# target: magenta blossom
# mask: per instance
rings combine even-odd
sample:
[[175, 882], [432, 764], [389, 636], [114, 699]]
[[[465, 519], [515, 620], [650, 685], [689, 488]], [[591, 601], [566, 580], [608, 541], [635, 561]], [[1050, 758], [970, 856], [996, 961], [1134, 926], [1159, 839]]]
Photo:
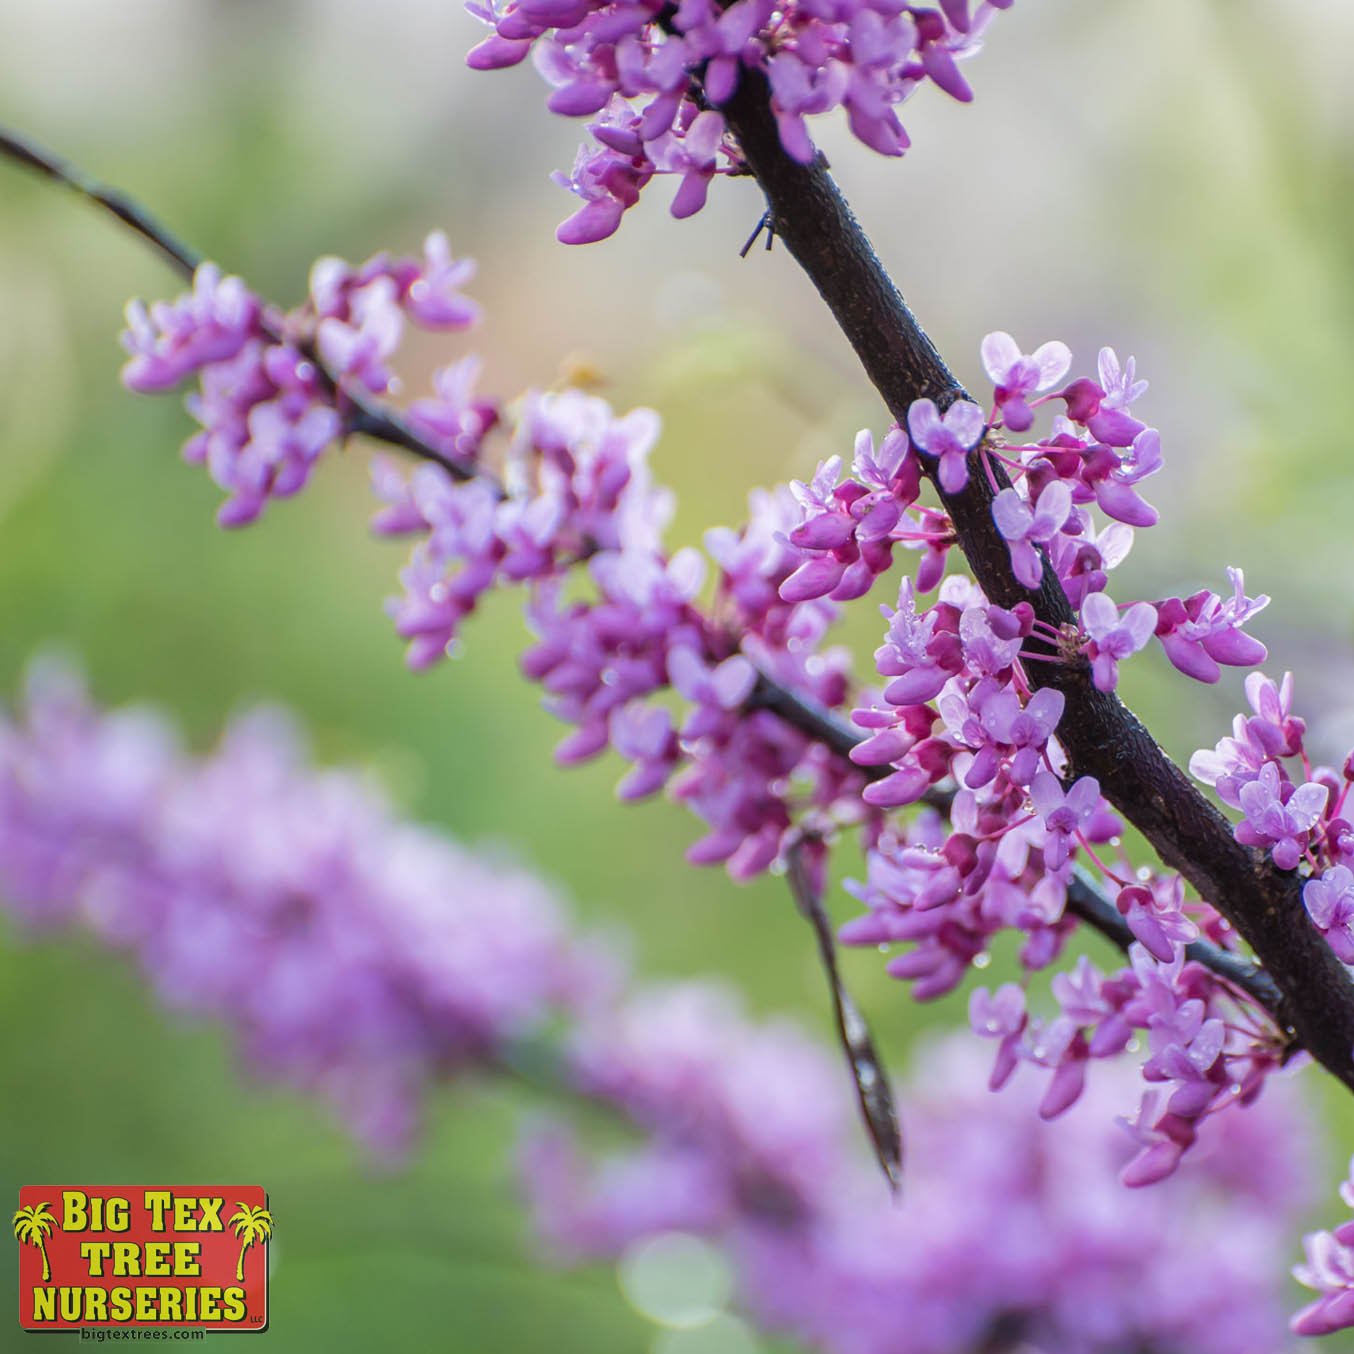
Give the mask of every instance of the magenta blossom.
[[1235, 828], [1236, 840], [1247, 846], [1271, 847], [1275, 864], [1282, 869], [1294, 869], [1299, 862], [1310, 834], [1324, 811], [1328, 796], [1327, 787], [1313, 781], [1294, 788], [1274, 762], [1266, 762], [1256, 779], [1241, 787], [1239, 794], [1240, 805], [1246, 816]]
[[[1322, 1293], [1318, 1299], [1295, 1315], [1291, 1323], [1293, 1332], [1305, 1336], [1322, 1336], [1354, 1325], [1354, 1221], [1348, 1221], [1332, 1230], [1310, 1234], [1304, 1240], [1307, 1262], [1294, 1268], [1294, 1277], [1301, 1283]], [[1347, 1206], [1354, 1208], [1354, 1162], [1351, 1162], [1351, 1176], [1340, 1186], [1339, 1195]]]
[[1170, 963], [1175, 956], [1177, 946], [1193, 941], [1198, 935], [1198, 928], [1183, 912], [1183, 882], [1178, 875], [1165, 880], [1153, 880], [1151, 887], [1135, 884], [1121, 889], [1117, 897], [1117, 905], [1135, 936], [1155, 958], [1163, 963]]
[[1076, 836], [1097, 811], [1101, 803], [1099, 782], [1093, 777], [1081, 777], [1065, 792], [1057, 776], [1042, 770], [1033, 779], [1029, 790], [1034, 807], [1046, 829], [1044, 852], [1046, 867], [1051, 870], [1059, 869], [1067, 860], [1075, 843]]
[[1005, 983], [993, 994], [982, 988], [976, 989], [971, 993], [969, 1012], [971, 1027], [980, 1037], [999, 1039], [997, 1055], [989, 1081], [989, 1088], [994, 1091], [1001, 1089], [1009, 1080], [1019, 1062], [1022, 1041], [1028, 1022], [1025, 993], [1016, 983]]
[[908, 428], [914, 445], [923, 452], [939, 460], [938, 475], [941, 486], [947, 493], [958, 493], [968, 481], [967, 454], [979, 443], [984, 431], [984, 421], [981, 409], [971, 401], [957, 400], [942, 417], [933, 400], [920, 399], [913, 402], [908, 412]]
[[155, 302], [149, 310], [139, 301], [130, 302], [126, 309], [127, 328], [120, 341], [131, 356], [121, 375], [126, 387], [141, 394], [165, 391], [208, 364], [226, 361], [236, 356], [259, 331], [261, 304], [238, 277], [223, 277], [215, 264], [204, 263], [195, 271], [192, 291], [173, 302]]
[[1131, 606], [1121, 615], [1119, 609], [1104, 592], [1088, 594], [1081, 605], [1081, 625], [1090, 642], [1087, 651], [1091, 660], [1094, 685], [1101, 691], [1113, 691], [1117, 685], [1119, 661], [1142, 649], [1150, 640], [1157, 622], [1157, 612], [1150, 604], [1141, 602]]
[[1101, 349], [1098, 360], [1099, 385], [1103, 392], [1098, 409], [1084, 421], [1094, 436], [1111, 446], [1129, 446], [1145, 426], [1128, 412], [1132, 404], [1146, 392], [1149, 382], [1136, 379], [1135, 360], [1131, 355], [1122, 365], [1114, 349], [1107, 347]]
[[1029, 355], [1024, 354], [1012, 336], [1001, 330], [986, 335], [980, 347], [985, 371], [996, 387], [995, 403], [1007, 428], [1014, 432], [1025, 432], [1035, 419], [1027, 397], [1052, 389], [1067, 374], [1071, 361], [1071, 353], [1066, 345], [1058, 341], [1046, 342]]
[[1042, 561], [1037, 547], [1048, 543], [1064, 525], [1072, 508], [1071, 490], [1065, 482], [1053, 479], [1044, 488], [1033, 507], [1013, 488], [1004, 489], [994, 499], [992, 511], [998, 530], [1009, 545], [1012, 569], [1019, 581], [1028, 589], [1038, 589], [1042, 574]]
[[1308, 880], [1303, 889], [1304, 904], [1313, 922], [1325, 937], [1338, 957], [1346, 964], [1354, 964], [1354, 872], [1341, 864], [1327, 869], [1321, 876]]
[[1233, 595], [1225, 601], [1218, 594], [1203, 589], [1186, 599], [1170, 598], [1159, 603], [1156, 633], [1172, 664], [1187, 675], [1208, 683], [1216, 682], [1220, 675], [1219, 665], [1250, 666], [1263, 662], [1268, 653], [1264, 645], [1243, 632], [1242, 627], [1269, 603], [1269, 596], [1262, 595], [1252, 599], [1245, 595], [1242, 570], [1229, 567], [1226, 572], [1233, 586]]

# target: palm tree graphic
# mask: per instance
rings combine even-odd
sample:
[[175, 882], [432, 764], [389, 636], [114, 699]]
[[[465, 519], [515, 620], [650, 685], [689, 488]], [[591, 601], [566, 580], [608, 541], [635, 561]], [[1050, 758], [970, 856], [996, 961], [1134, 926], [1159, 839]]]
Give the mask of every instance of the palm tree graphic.
[[50, 1205], [44, 1202], [33, 1205], [22, 1207], [14, 1214], [13, 1221], [14, 1235], [19, 1242], [34, 1245], [41, 1252], [43, 1265], [42, 1282], [50, 1282], [51, 1275], [49, 1259], [45, 1247], [46, 1238], [57, 1226], [56, 1221], [50, 1212]]
[[249, 1247], [257, 1242], [265, 1241], [271, 1236], [272, 1222], [271, 1214], [266, 1208], [237, 1202], [237, 1210], [229, 1220], [237, 1238], [242, 1241], [237, 1268], [237, 1281], [243, 1282], [245, 1256]]

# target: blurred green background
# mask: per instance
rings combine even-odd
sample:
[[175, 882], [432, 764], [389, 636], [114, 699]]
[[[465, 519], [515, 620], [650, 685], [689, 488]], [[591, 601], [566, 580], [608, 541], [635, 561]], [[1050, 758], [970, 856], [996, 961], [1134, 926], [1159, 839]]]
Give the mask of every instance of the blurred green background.
[[[1320, 751], [1338, 757], [1354, 735], [1349, 526], [1354, 499], [1346, 394], [1354, 342], [1354, 98], [1342, 64], [1354, 45], [1354, 6], [1154, 0], [1126, 7], [1025, 0], [993, 27], [969, 109], [926, 93], [908, 108], [915, 148], [901, 165], [870, 157], [833, 128], [823, 138], [841, 180], [939, 347], [973, 380], [982, 333], [1007, 327], [1027, 346], [1061, 335], [1088, 370], [1102, 342], [1137, 355], [1169, 464], [1149, 495], [1167, 513], [1115, 584], [1119, 600], [1220, 582], [1227, 563], [1277, 600], [1260, 624], [1276, 673], [1291, 665]], [[655, 468], [681, 494], [676, 540], [741, 517], [747, 488], [804, 473], [881, 415], [847, 351], [786, 256], [736, 253], [760, 209], [750, 184], [717, 184], [710, 211], [684, 225], [668, 218], [660, 185], [609, 243], [570, 252], [552, 240], [570, 201], [545, 176], [571, 161], [579, 130], [548, 116], [533, 72], [469, 77], [461, 59], [478, 30], [452, 0], [28, 0], [0, 0], [0, 115], [141, 197], [208, 255], [284, 302], [297, 298], [316, 254], [411, 250], [434, 225], [479, 261], [488, 387], [505, 393], [552, 380], [565, 355], [586, 355], [607, 374], [610, 399], [657, 406], [667, 425]], [[120, 391], [115, 333], [125, 298], [169, 294], [176, 284], [147, 252], [83, 206], [0, 165], [0, 689], [11, 694], [31, 653], [56, 644], [84, 661], [100, 699], [160, 702], [205, 746], [233, 709], [263, 696], [301, 711], [323, 758], [373, 765], [411, 812], [470, 841], [501, 843], [560, 883], [589, 922], [626, 928], [648, 974], [726, 973], [760, 1010], [794, 1009], [825, 1028], [823, 993], [807, 935], [775, 880], [744, 888], [681, 864], [695, 825], [671, 805], [617, 805], [610, 763], [564, 774], [549, 763], [558, 730], [514, 672], [522, 631], [515, 598], [490, 606], [470, 628], [464, 658], [411, 678], [381, 608], [405, 548], [367, 538], [366, 447], [331, 460], [308, 493], [233, 536], [212, 527], [218, 491], [176, 454], [189, 425], [176, 400], [137, 400]], [[354, 1347], [603, 1354], [651, 1349], [656, 1331], [624, 1303], [609, 1272], [558, 1275], [533, 1267], [505, 1156], [519, 1104], [497, 1088], [442, 1093], [424, 1147], [406, 1172], [374, 1175], [314, 1106], [243, 1083], [215, 1031], [179, 1027], [153, 1008], [126, 967], [77, 942], [28, 944], [7, 931], [0, 957], [1, 1198], [32, 1181], [261, 1180], [278, 1218], [270, 1343], [296, 1352]], [[1241, 697], [1239, 676], [1212, 691], [1183, 682], [1155, 655], [1129, 666], [1126, 692], [1178, 757], [1222, 735]], [[960, 998], [919, 1011], [870, 955], [849, 955], [846, 969], [896, 1066], [926, 1023], [962, 1020]], [[1336, 1162], [1354, 1141], [1354, 1107], [1310, 1078], [1328, 1114]], [[409, 387], [462, 346], [423, 340], [408, 352]], [[0, 1281], [0, 1348], [17, 1339], [12, 1283]], [[853, 633], [867, 655], [878, 624], [863, 616]]]

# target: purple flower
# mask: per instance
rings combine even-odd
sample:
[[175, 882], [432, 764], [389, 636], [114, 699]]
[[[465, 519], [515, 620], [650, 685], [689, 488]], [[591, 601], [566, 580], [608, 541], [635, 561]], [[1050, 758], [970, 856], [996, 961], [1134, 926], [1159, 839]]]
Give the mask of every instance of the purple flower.
[[1233, 585], [1233, 595], [1225, 601], [1217, 594], [1203, 589], [1187, 599], [1171, 598], [1158, 604], [1157, 635], [1171, 662], [1185, 674], [1207, 683], [1217, 682], [1220, 675], [1219, 664], [1249, 666], [1265, 661], [1265, 646], [1242, 631], [1242, 627], [1270, 602], [1265, 594], [1253, 599], [1245, 596], [1242, 570], [1229, 567], [1227, 573]]
[[1071, 488], [1062, 480], [1052, 480], [1044, 487], [1033, 507], [1013, 488], [1004, 489], [994, 499], [992, 513], [999, 532], [1009, 544], [1012, 568], [1018, 580], [1028, 589], [1038, 589], [1042, 574], [1042, 561], [1037, 547], [1048, 543], [1064, 525], [1072, 508]]
[[771, 107], [777, 121], [781, 143], [787, 155], [803, 164], [811, 163], [815, 152], [805, 122], [805, 116], [825, 112], [840, 105], [850, 83], [850, 73], [847, 67], [836, 62], [817, 68], [807, 62], [800, 48], [788, 48], [778, 52], [765, 62], [772, 95]]
[[1101, 348], [1098, 361], [1100, 389], [1103, 393], [1098, 409], [1084, 421], [1096, 439], [1113, 446], [1129, 446], [1145, 426], [1128, 413], [1130, 406], [1148, 390], [1148, 382], [1136, 379], [1135, 360], [1131, 356], [1122, 365], [1112, 347]]
[[1134, 884], [1120, 890], [1116, 899], [1118, 908], [1136, 937], [1157, 960], [1169, 964], [1176, 956], [1176, 947], [1193, 941], [1198, 935], [1198, 928], [1183, 913], [1183, 882], [1178, 875], [1164, 881], [1153, 880], [1150, 887]]
[[374, 393], [386, 393], [391, 387], [393, 377], [387, 363], [398, 347], [402, 337], [404, 325], [395, 284], [389, 277], [381, 277], [348, 294], [349, 312], [344, 318], [332, 317], [321, 318], [316, 331], [316, 348], [325, 365], [336, 378], [353, 380]]
[[970, 998], [969, 1012], [970, 1024], [978, 1036], [1000, 1040], [989, 1084], [991, 1091], [999, 1090], [1008, 1082], [1019, 1061], [1019, 1051], [1028, 1022], [1024, 990], [1015, 983], [1003, 984], [994, 995], [983, 988], [975, 989]]
[[1292, 673], [1286, 673], [1278, 686], [1261, 672], [1252, 672], [1245, 679], [1244, 687], [1248, 702], [1254, 712], [1254, 717], [1246, 721], [1247, 736], [1270, 757], [1287, 757], [1300, 755], [1306, 726], [1303, 720], [1292, 715], [1293, 682]]
[[1295, 1334], [1310, 1337], [1318, 1337], [1354, 1326], [1354, 1247], [1340, 1243], [1332, 1233], [1323, 1231], [1311, 1234], [1304, 1238], [1306, 1262], [1293, 1268], [1294, 1277], [1305, 1286], [1321, 1291], [1322, 1296], [1296, 1314], [1290, 1325]]
[[1308, 914], [1342, 962], [1354, 965], [1354, 872], [1342, 865], [1337, 865], [1305, 883], [1303, 897]]
[[1121, 1121], [1138, 1145], [1139, 1151], [1121, 1172], [1122, 1184], [1133, 1189], [1158, 1184], [1176, 1171], [1186, 1151], [1196, 1139], [1196, 1127], [1189, 1118], [1172, 1114], [1163, 1108], [1164, 1097], [1161, 1091], [1152, 1090], [1143, 1094], [1135, 1118]]
[[608, 727], [609, 742], [617, 753], [633, 763], [633, 769], [618, 785], [617, 796], [627, 802], [649, 797], [665, 785], [679, 759], [677, 736], [669, 713], [660, 707], [647, 705], [642, 700], [634, 700], [612, 711]]
[[[1347, 1222], [1330, 1231], [1322, 1231], [1305, 1236], [1306, 1263], [1294, 1268], [1293, 1275], [1301, 1283], [1318, 1291], [1321, 1295], [1317, 1300], [1296, 1314], [1290, 1326], [1295, 1333], [1306, 1336], [1319, 1336], [1354, 1326], [1354, 1222]], [[1347, 1206], [1354, 1208], [1354, 1162], [1351, 1162], [1351, 1175], [1340, 1187], [1340, 1196]]]
[[1081, 624], [1090, 641], [1087, 652], [1091, 659], [1094, 685], [1101, 691], [1113, 691], [1118, 683], [1118, 663], [1144, 647], [1151, 638], [1157, 623], [1157, 611], [1150, 604], [1141, 602], [1132, 605], [1122, 614], [1106, 593], [1098, 592], [1086, 596], [1081, 606]]
[[1051, 561], [1073, 606], [1079, 607], [1088, 594], [1105, 590], [1108, 583], [1108, 573], [1126, 558], [1133, 544], [1134, 533], [1126, 524], [1111, 521], [1099, 534], [1088, 529], [1076, 536], [1056, 535], [1048, 546]]
[[710, 184], [717, 170], [717, 156], [722, 146], [725, 133], [724, 120], [719, 113], [707, 110], [698, 114], [680, 138], [669, 132], [662, 142], [654, 144], [651, 153], [656, 168], [661, 172], [681, 174], [681, 181], [670, 208], [673, 218], [682, 219], [691, 216], [704, 207]]
[[126, 387], [139, 393], [155, 393], [172, 388], [184, 378], [210, 364], [227, 361], [239, 354], [248, 342], [260, 334], [261, 304], [238, 277], [223, 277], [215, 264], [204, 263], [195, 271], [192, 290], [173, 303], [155, 302], [148, 311], [140, 301], [132, 301], [126, 308], [127, 328], [120, 340], [131, 356], [121, 372]]
[[642, 188], [656, 171], [646, 157], [622, 154], [604, 145], [595, 148], [581, 147], [571, 174], [567, 176], [557, 173], [553, 177], [555, 182], [568, 189], [583, 200], [583, 206], [557, 228], [556, 237], [563, 244], [581, 244], [592, 243], [608, 237], [616, 230], [625, 211], [637, 202]]
[[403, 303], [406, 311], [419, 325], [434, 329], [457, 330], [468, 328], [478, 320], [480, 312], [478, 305], [461, 294], [461, 290], [474, 276], [477, 267], [472, 259], [454, 259], [446, 233], [437, 230], [427, 236], [424, 246], [424, 259], [418, 275], [410, 282]]
[[980, 718], [984, 727], [996, 741], [1015, 750], [1007, 771], [1014, 784], [1024, 786], [1029, 784], [1038, 769], [1041, 757], [1062, 715], [1065, 703], [1063, 693], [1052, 688], [1042, 688], [1032, 694], [1023, 708], [1013, 688], [1007, 687], [990, 698], [982, 707]]
[[875, 652], [876, 666], [881, 675], [894, 678], [885, 689], [885, 699], [895, 705], [915, 705], [933, 699], [960, 664], [956, 645], [947, 644], [945, 634], [936, 634], [937, 616], [935, 611], [917, 613], [915, 593], [911, 580], [904, 578], [900, 586], [898, 606], [891, 614], [886, 643]]
[[1075, 842], [1075, 837], [1101, 807], [1099, 783], [1094, 777], [1080, 777], [1066, 792], [1057, 777], [1047, 771], [1040, 771], [1031, 781], [1030, 794], [1035, 810], [1044, 824], [1046, 835], [1044, 849], [1045, 865], [1050, 870], [1057, 870], [1066, 862]]
[[938, 476], [941, 487], [948, 493], [959, 493], [968, 481], [967, 455], [982, 438], [985, 426], [982, 411], [976, 404], [966, 400], [956, 401], [942, 417], [933, 400], [920, 399], [913, 402], [908, 411], [908, 427], [913, 444], [928, 455], [939, 459]]
[[1066, 375], [1071, 362], [1071, 352], [1065, 344], [1055, 341], [1045, 343], [1028, 356], [1023, 353], [1011, 335], [1001, 330], [986, 335], [981, 346], [981, 356], [986, 373], [996, 387], [995, 401], [1006, 427], [1015, 432], [1024, 432], [1032, 426], [1034, 415], [1027, 398], [1051, 389]]
[[1273, 861], [1282, 869], [1294, 869], [1300, 861], [1309, 836], [1324, 811], [1329, 793], [1326, 786], [1311, 781], [1295, 788], [1274, 762], [1266, 762], [1256, 779], [1242, 786], [1239, 793], [1240, 805], [1246, 816], [1235, 828], [1236, 839], [1244, 845], [1272, 848]]

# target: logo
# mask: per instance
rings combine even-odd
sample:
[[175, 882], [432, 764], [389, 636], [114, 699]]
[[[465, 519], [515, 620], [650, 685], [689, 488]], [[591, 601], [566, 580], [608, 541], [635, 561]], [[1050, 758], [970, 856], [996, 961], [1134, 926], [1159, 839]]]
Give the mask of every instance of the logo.
[[267, 1253], [273, 1225], [264, 1190], [258, 1186], [105, 1186], [59, 1187], [23, 1186], [12, 1222], [19, 1246], [20, 1324], [26, 1331], [63, 1330], [85, 1327], [145, 1327], [259, 1331], [267, 1325]]

